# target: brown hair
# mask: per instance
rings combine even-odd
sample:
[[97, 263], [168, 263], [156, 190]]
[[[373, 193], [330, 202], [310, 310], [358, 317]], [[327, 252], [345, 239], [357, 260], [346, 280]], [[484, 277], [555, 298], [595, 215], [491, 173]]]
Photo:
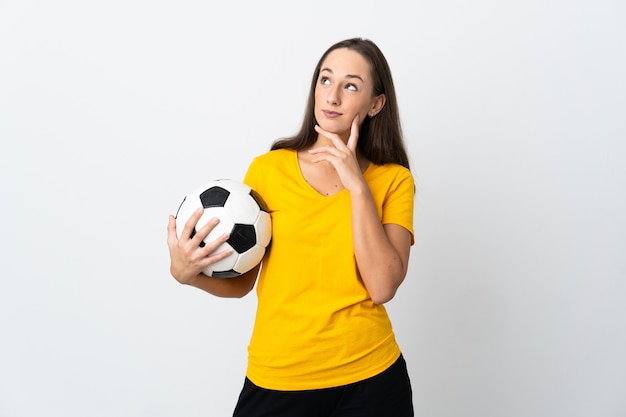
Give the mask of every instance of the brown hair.
[[284, 149], [302, 150], [314, 145], [318, 134], [314, 129], [316, 122], [314, 113], [315, 97], [315, 90], [322, 64], [329, 53], [337, 49], [346, 48], [357, 52], [368, 61], [374, 81], [374, 95], [386, 94], [386, 101], [381, 111], [374, 118], [366, 118], [362, 123], [359, 134], [358, 147], [359, 152], [372, 162], [379, 165], [390, 163], [395, 163], [409, 168], [408, 156], [404, 145], [395, 90], [389, 66], [382, 52], [371, 40], [359, 38], [354, 38], [341, 41], [331, 46], [321, 57], [314, 71], [303, 121], [299, 132], [293, 136], [277, 140], [271, 145], [271, 150]]

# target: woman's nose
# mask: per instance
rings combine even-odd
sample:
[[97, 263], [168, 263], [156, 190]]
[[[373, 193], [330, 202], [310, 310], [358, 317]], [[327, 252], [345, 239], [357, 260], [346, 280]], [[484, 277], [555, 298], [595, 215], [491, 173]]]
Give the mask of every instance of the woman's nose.
[[339, 94], [338, 89], [334, 87], [335, 88], [330, 89], [328, 93], [327, 99], [327, 103], [330, 104], [335, 105], [339, 104]]

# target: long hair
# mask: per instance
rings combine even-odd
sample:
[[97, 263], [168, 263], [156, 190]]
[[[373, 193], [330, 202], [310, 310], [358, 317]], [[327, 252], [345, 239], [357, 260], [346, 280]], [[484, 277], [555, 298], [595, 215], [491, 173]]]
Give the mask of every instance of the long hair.
[[308, 148], [314, 144], [318, 135], [314, 128], [316, 121], [314, 112], [315, 104], [315, 90], [322, 64], [328, 54], [337, 49], [346, 48], [359, 53], [369, 64], [372, 77], [374, 81], [374, 95], [385, 94], [386, 98], [385, 104], [380, 112], [372, 118], [366, 118], [360, 128], [358, 144], [358, 151], [372, 162], [378, 165], [383, 165], [389, 163], [396, 163], [409, 169], [409, 162], [402, 135], [398, 106], [392, 75], [387, 61], [380, 49], [371, 40], [360, 38], [354, 38], [341, 41], [331, 46], [321, 57], [314, 71], [304, 116], [300, 131], [293, 136], [276, 140], [271, 146], [271, 150], [282, 149], [302, 150]]

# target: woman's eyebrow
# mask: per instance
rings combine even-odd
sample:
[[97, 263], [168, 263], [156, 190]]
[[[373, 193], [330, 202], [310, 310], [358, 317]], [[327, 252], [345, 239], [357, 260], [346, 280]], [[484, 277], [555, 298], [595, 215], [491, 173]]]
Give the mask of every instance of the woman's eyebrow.
[[[358, 79], [362, 82], [365, 83], [362, 77], [358, 75], [348, 74], [344, 77], [347, 78], [354, 78]], [[329, 68], [323, 68], [320, 70], [320, 74], [322, 72], [328, 72], [332, 74], [334, 74], [332, 70]]]

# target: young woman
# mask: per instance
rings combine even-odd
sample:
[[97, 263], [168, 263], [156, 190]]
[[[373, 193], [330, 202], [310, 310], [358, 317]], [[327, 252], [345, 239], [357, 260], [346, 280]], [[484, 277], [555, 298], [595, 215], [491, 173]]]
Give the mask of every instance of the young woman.
[[[175, 219], [170, 215], [168, 235], [172, 275], [181, 283], [191, 285], [220, 297], [240, 297], [250, 292], [257, 282], [258, 309], [249, 348], [248, 367], [244, 384], [234, 415], [238, 417], [275, 416], [301, 417], [312, 416], [413, 416], [412, 393], [405, 363], [383, 304], [392, 299], [406, 276], [413, 235], [414, 184], [401, 132], [398, 108], [390, 69], [382, 52], [371, 40], [356, 38], [338, 42], [324, 53], [315, 69], [304, 119], [300, 130], [295, 136], [276, 141], [269, 152], [254, 158], [243, 181], [261, 194], [270, 209], [273, 227], [272, 244], [260, 266], [237, 278], [221, 279], [207, 277], [200, 272], [204, 267], [227, 256], [229, 252], [214, 252], [228, 237], [223, 237], [200, 248], [199, 243], [216, 224], [216, 220], [201, 228], [194, 237], [177, 239]], [[182, 236], [189, 236], [201, 214], [199, 209], [184, 227]]]

